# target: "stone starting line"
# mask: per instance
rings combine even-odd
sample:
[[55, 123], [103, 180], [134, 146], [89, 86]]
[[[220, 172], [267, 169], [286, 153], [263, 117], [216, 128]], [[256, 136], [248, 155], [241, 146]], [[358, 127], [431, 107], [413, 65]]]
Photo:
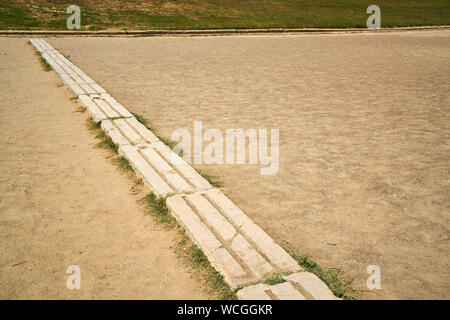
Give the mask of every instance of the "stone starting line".
[[[43, 39], [30, 39], [29, 41], [53, 69], [82, 106], [86, 108], [96, 123], [101, 122], [101, 127], [119, 148], [119, 153], [129, 161], [136, 173], [151, 190], [158, 196], [166, 197], [166, 203], [170, 213], [185, 230], [191, 240], [204, 252], [212, 266], [222, 275], [231, 288], [244, 287], [237, 292], [238, 298], [244, 300], [325, 300], [336, 299], [325, 283], [312, 273], [305, 272], [291, 256], [257, 225], [220, 190], [214, 187], [196, 171], [135, 118], [131, 113], [81, 70]], [[285, 272], [289, 275], [283, 277], [286, 282], [273, 285], [267, 285], [260, 282], [267, 274]]]
[[184, 30], [180, 29], [176, 30], [0, 30], [0, 36], [53, 36], [81, 36], [110, 37], [128, 37], [177, 36], [222, 36], [245, 35], [265, 35], [288, 34], [331, 34], [354, 33], [370, 33], [408, 31], [422, 31], [445, 30], [450, 29], [450, 25], [433, 25], [429, 26], [390, 27], [385, 27], [378, 29], [370, 29], [365, 27], [353, 28], [274, 28], [262, 29], [258, 28], [250, 29], [224, 29]]

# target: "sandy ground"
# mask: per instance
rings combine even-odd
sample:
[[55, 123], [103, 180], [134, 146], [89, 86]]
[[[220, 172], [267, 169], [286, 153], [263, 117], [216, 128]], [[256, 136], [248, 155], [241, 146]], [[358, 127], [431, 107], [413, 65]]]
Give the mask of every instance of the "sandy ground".
[[187, 128], [193, 135], [193, 120], [202, 120], [204, 129], [251, 128], [280, 128], [280, 171], [274, 176], [260, 176], [259, 165], [221, 165], [197, 166], [210, 174], [221, 176], [224, 182], [223, 190], [278, 242], [287, 241], [325, 267], [340, 267], [355, 280], [356, 288], [366, 290], [367, 265], [378, 265], [381, 269], [381, 290], [362, 293], [365, 299], [450, 298], [449, 251], [449, 189], [450, 79], [450, 31], [352, 35], [252, 36], [182, 38], [171, 37], [151, 38], [59, 38], [48, 40], [107, 89], [129, 109], [143, 114], [162, 135], [168, 138], [176, 128]]
[[[14, 39], [0, 38], [0, 84], [2, 95], [0, 111], [0, 229], [0, 299], [75, 299], [80, 298], [117, 299], [199, 299], [208, 298], [192, 274], [188, 272], [170, 248], [176, 237], [175, 232], [169, 232], [154, 224], [151, 217], [145, 215], [136, 202], [137, 196], [131, 194], [132, 182], [124, 175], [120, 173], [106, 157], [107, 151], [92, 148], [96, 141], [84, 124], [88, 115], [74, 112], [77, 105], [59, 81], [54, 72], [44, 72], [31, 46], [26, 44], [26, 39]], [[81, 290], [70, 290], [66, 288], [66, 281], [69, 276], [66, 272], [69, 265], [79, 265], [81, 272]]]

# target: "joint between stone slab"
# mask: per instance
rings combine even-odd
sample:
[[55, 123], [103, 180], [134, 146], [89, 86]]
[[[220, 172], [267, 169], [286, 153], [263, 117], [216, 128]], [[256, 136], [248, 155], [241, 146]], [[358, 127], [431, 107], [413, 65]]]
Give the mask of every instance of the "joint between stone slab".
[[[237, 230], [233, 227], [234, 228], [234, 232], [233, 236], [229, 241], [225, 240], [222, 236], [218, 235], [211, 224], [207, 222], [205, 218], [200, 214], [197, 214], [202, 221], [220, 241], [227, 250], [231, 250], [230, 247], [233, 240], [238, 234]], [[195, 207], [189, 198], [185, 197], [185, 201], [192, 210], [192, 211], [196, 212], [200, 211], [195, 208]]]
[[[172, 161], [171, 161], [164, 156], [160, 150], [158, 150], [158, 146], [156, 145], [150, 145], [151, 148], [163, 159], [173, 170], [179, 174], [182, 179], [186, 181], [186, 182], [191, 188], [196, 189], [196, 187], [192, 181], [178, 168], [172, 164]], [[173, 152], [172, 149], [171, 152]]]
[[[205, 192], [207, 192], [209, 190], [216, 189], [212, 186], [208, 188], [198, 188], [184, 192], [177, 192], [171, 195], [179, 195], [183, 198], [184, 198], [189, 195]], [[169, 196], [170, 195], [166, 196], [169, 197]]]
[[224, 218], [227, 221], [235, 228], [237, 234], [240, 234], [256, 251], [256, 252], [260, 254], [275, 271], [280, 272], [282, 271], [277, 265], [272, 262], [269, 258], [261, 249], [258, 245], [243, 232], [241, 232], [241, 228], [248, 222], [245, 221], [240, 225], [237, 224], [228, 217], [223, 211], [213, 200], [206, 192], [205, 195], [208, 200], [212, 205]]
[[[126, 121], [127, 124], [131, 129], [134, 132], [144, 141], [147, 141], [147, 139], [133, 126], [128, 122]], [[133, 118], [135, 118], [137, 122], [138, 120], [134, 117], [136, 116], [131, 116], [133, 117], [124, 117], [124, 119]], [[121, 130], [120, 129], [118, 125], [119, 130], [123, 133], [124, 137], [125, 135], [125, 133]], [[152, 144], [144, 143], [150, 145]], [[147, 130], [149, 129], [147, 128], [146, 128]]]
[[181, 193], [183, 191], [178, 191], [177, 189], [161, 171], [149, 161], [149, 159], [143, 154], [142, 153], [141, 149], [137, 148], [137, 151], [139, 154], [145, 161], [161, 178], [173, 191], [177, 193]]
[[[295, 290], [299, 294], [296, 296], [304, 298], [300, 300], [343, 300], [336, 297], [323, 280], [313, 273], [305, 271], [295, 272], [290, 275], [283, 276], [284, 282], [273, 285], [268, 285], [261, 282], [261, 281], [255, 285], [244, 286], [239, 290], [238, 294], [239, 299], [249, 299], [258, 298], [258, 292], [262, 287], [264, 293], [272, 299], [283, 300], [285, 299], [277, 293], [279, 290], [282, 283], [288, 283], [283, 286], [285, 291], [289, 287]], [[241, 292], [245, 295], [243, 297], [239, 292]], [[253, 296], [249, 294], [249, 292], [253, 292]], [[279, 292], [282, 293], [283, 290]]]
[[267, 289], [263, 291], [272, 299], [270, 300], [281, 300], [271, 291], [270, 287]]
[[[202, 215], [197, 213], [198, 212], [188, 198], [185, 198], [185, 202], [190, 208], [199, 218], [201, 222], [205, 225], [221, 244], [221, 247], [215, 249], [213, 252], [221, 248], [225, 248], [228, 252], [239, 264], [246, 273], [254, 278], [258, 279], [258, 277], [245, 262], [242, 258], [237, 255], [230, 247], [231, 243], [229, 243], [219, 234], [215, 231], [213, 226], [210, 225]], [[236, 229], [233, 238], [237, 236], [237, 232]]]
[[[119, 146], [119, 154], [126, 158], [130, 163], [130, 164], [133, 168], [137, 176], [141, 178], [148, 187], [158, 195], [158, 196], [163, 194], [159, 192], [153, 187], [153, 185], [150, 180], [147, 179], [146, 175], [144, 175], [141, 171], [138, 165], [133, 161], [132, 160], [130, 155], [125, 151], [124, 150], [123, 146]], [[153, 171], [154, 171], [156, 175], [160, 178], [163, 183], [166, 184], [165, 182], [151, 166], [148, 167]], [[142, 156], [135, 150], [137, 155], [142, 158]], [[167, 185], [168, 188], [172, 190], [169, 191], [174, 191], [170, 188], [171, 187]], [[125, 146], [129, 147], [133, 146], [127, 145]], [[146, 161], [144, 158], [141, 160]]]
[[133, 116], [119, 116], [117, 117], [109, 117], [101, 120], [100, 122], [107, 120], [114, 121], [114, 120], [123, 119], [127, 119], [135, 117]]
[[[123, 128], [111, 122], [115, 119], [128, 119], [133, 117], [111, 117], [101, 121], [102, 123], [109, 120], [111, 124], [124, 140], [123, 143], [119, 143], [119, 145], [128, 145], [136, 148], [136, 150], [146, 161], [149, 166], [153, 168], [153, 169], [176, 194], [186, 193], [190, 193], [206, 188], [198, 188], [182, 170], [172, 163], [172, 161], [160, 150], [160, 146], [164, 144], [160, 141], [157, 143], [146, 142], [137, 144], [129, 138], [127, 134], [122, 130]], [[147, 157], [145, 153], [145, 149], [150, 149], [165, 162], [165, 165], [175, 172], [179, 177], [191, 190], [178, 189], [171, 181], [169, 177], [166, 177], [165, 172], [160, 170], [158, 166], [154, 165]], [[127, 122], [126, 123], [140, 139], [146, 140], [132, 125]], [[110, 129], [103, 128], [107, 135], [113, 138], [113, 128], [108, 128]], [[208, 189], [213, 187], [208, 184]], [[112, 140], [116, 142], [116, 138]], [[173, 152], [170, 149], [169, 152]]]

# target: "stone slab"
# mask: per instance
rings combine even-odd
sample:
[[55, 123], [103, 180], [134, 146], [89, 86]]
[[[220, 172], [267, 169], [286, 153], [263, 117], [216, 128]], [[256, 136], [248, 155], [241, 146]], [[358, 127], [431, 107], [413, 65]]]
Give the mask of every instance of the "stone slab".
[[159, 155], [164, 158], [168, 162], [170, 162], [171, 166], [177, 170], [183, 177], [192, 186], [192, 190], [200, 190], [211, 189], [212, 187], [208, 181], [203, 177], [187, 163], [186, 163], [184, 159], [170, 149], [169, 147], [162, 143], [154, 144], [154, 148], [158, 151]]
[[78, 94], [78, 98], [83, 106], [85, 106], [95, 122], [97, 122], [111, 118], [125, 117], [132, 116], [129, 112], [124, 112], [124, 110], [120, 108], [117, 108], [111, 105], [106, 101], [98, 95], [88, 95], [82, 88], [77, 85], [74, 85], [79, 87], [81, 93]]
[[66, 86], [68, 86], [72, 85], [77, 84], [70, 76], [65, 73], [59, 73], [57, 72], [59, 77]]
[[35, 39], [29, 39], [30, 42], [33, 46], [38, 52], [42, 53], [44, 50], [40, 43], [40, 42]]
[[297, 286], [314, 300], [341, 300], [335, 296], [324, 282], [314, 274], [309, 272], [300, 272], [284, 277], [284, 279], [292, 283]]
[[171, 186], [162, 178], [140, 153], [138, 148], [134, 146], [130, 145], [123, 145], [119, 147], [119, 153], [129, 160], [130, 163], [136, 172], [136, 174], [142, 178], [144, 183], [158, 196], [164, 196], [168, 194], [175, 193]]
[[106, 94], [107, 92], [106, 90], [101, 87], [101, 86], [94, 82], [89, 82], [90, 86], [94, 89], [96, 93], [101, 94]]
[[98, 94], [98, 92], [92, 88], [89, 84], [83, 83], [79, 83], [81, 84], [77, 84], [88, 94]]
[[[246, 276], [239, 274], [238, 279], [229, 276], [225, 277], [230, 285], [238, 283], [240, 285], [254, 283], [260, 280], [268, 273], [277, 272], [277, 265], [264, 254], [258, 244], [250, 240], [247, 236], [242, 233], [241, 228], [228, 218], [229, 213], [224, 212], [216, 205], [218, 204], [210, 199], [218, 199], [217, 193], [221, 193], [221, 196], [226, 197], [219, 189], [210, 189], [200, 191], [190, 194], [179, 194], [168, 197], [167, 202], [168, 207], [171, 213], [177, 220], [181, 220], [186, 211], [190, 216], [195, 215], [201, 221], [221, 244], [233, 258], [232, 263], [238, 263], [245, 272]], [[195, 234], [186, 229], [189, 235], [194, 238], [192, 240], [202, 248], [206, 247], [207, 244], [196, 238]], [[220, 266], [219, 261], [213, 261], [214, 257], [208, 256], [212, 265], [216, 266], [221, 273], [225, 266]], [[251, 220], [247, 217], [245, 217], [246, 224]], [[230, 206], [224, 206], [225, 210], [228, 208], [235, 208]], [[179, 204], [176, 206], [172, 205], [173, 201]], [[296, 270], [302, 269], [297, 265]]]
[[247, 287], [242, 289], [237, 292], [238, 299], [243, 300], [255, 300], [266, 299], [268, 298], [272, 300], [342, 300], [335, 296], [323, 281], [318, 278], [315, 274], [308, 272], [300, 272], [282, 277], [287, 281], [282, 283], [274, 285], [258, 284]]
[[[128, 122], [114, 120], [115, 123], [123, 124], [122, 130], [112, 130], [111, 126], [109, 128], [113, 133], [112, 138], [114, 137], [120, 146], [124, 148], [124, 155], [133, 165], [133, 161], [137, 160], [139, 165], [135, 164], [137, 169], [143, 177], [144, 182], [150, 187], [153, 192], [159, 196], [166, 196], [170, 194], [192, 192], [199, 190], [194, 183], [190, 179], [191, 175], [186, 175], [174, 164], [173, 159], [176, 159], [176, 155], [168, 156], [159, 151], [172, 152], [168, 147], [159, 142], [147, 144], [140, 144], [136, 145], [128, 144], [116, 133], [120, 133], [124, 137], [125, 128], [131, 129], [127, 126]], [[127, 140], [132, 139], [139, 139], [138, 135], [134, 132], [127, 132], [128, 137]], [[208, 182], [202, 185], [206, 188], [211, 188]], [[103, 127], [108, 128], [109, 124], [107, 121]], [[128, 154], [132, 156], [129, 159]]]
[[92, 84], [89, 82], [87, 82], [83, 79], [76, 73], [73, 73], [69, 75], [71, 79], [77, 83], [78, 84]]
[[56, 53], [55, 53], [58, 58], [67, 65], [72, 65], [74, 64], [63, 55], [60, 53], [56, 51]]
[[135, 146], [144, 145], [149, 145], [160, 144], [162, 143], [154, 134], [138, 121], [137, 121], [135, 117], [126, 118], [113, 120], [106, 120], [102, 121], [101, 127], [112, 139], [117, 145], [137, 145]]
[[144, 148], [139, 150], [140, 152], [149, 164], [151, 166], [157, 171], [161, 178], [165, 180], [172, 190], [171, 194], [172, 193], [181, 193], [185, 192], [194, 191], [194, 188], [172, 167], [170, 163], [160, 156], [156, 150], [152, 148]]
[[238, 234], [233, 240], [229, 248], [234, 252], [235, 252], [238, 257], [243, 260], [253, 272], [259, 279], [264, 277], [267, 273], [274, 272], [274, 269], [265, 259], [242, 235]]
[[236, 260], [217, 238], [207, 225], [203, 222], [192, 208], [186, 202], [181, 195], [167, 198], [167, 205], [169, 210], [176, 219], [185, 229], [187, 234], [196, 245], [203, 251], [213, 267], [221, 273], [224, 277], [226, 282], [233, 288], [252, 281], [253, 279]]
[[81, 95], [85, 95], [86, 93], [78, 84], [74, 83], [70, 84], [67, 85], [67, 86], [69, 90], [75, 97], [79, 97]]
[[239, 300], [272, 300], [272, 299], [266, 292], [269, 288], [269, 286], [264, 284], [259, 284], [251, 286], [242, 289], [237, 292], [237, 296]]
[[60, 60], [58, 56], [52, 51], [49, 51], [45, 52], [45, 55], [48, 56], [54, 61], [61, 67], [63, 67], [68, 66], [68, 65], [64, 63], [64, 62]]
[[288, 282], [283, 282], [285, 283], [282, 283], [270, 286], [268, 290], [266, 291], [269, 295], [272, 294], [275, 299], [278, 300], [307, 300], [292, 284]]
[[41, 52], [51, 51], [55, 49], [43, 39], [34, 39], [35, 41], [38, 45], [41, 50], [40, 52], [43, 53]]
[[75, 73], [81, 77], [86, 83], [95, 83], [95, 81], [85, 74], [81, 69], [74, 65], [73, 66], [72, 64], [71, 69], [75, 71]]
[[276, 268], [275, 272], [295, 272], [301, 270], [297, 262], [266, 233], [258, 226], [238, 207], [218, 189], [213, 189], [205, 194], [209, 199], [222, 213], [228, 220], [233, 222], [240, 230], [241, 233], [257, 247], [259, 252]]
[[85, 94], [78, 96], [78, 100], [81, 104], [81, 105], [85, 107], [92, 117], [94, 122], [99, 122], [103, 120], [108, 118], [108, 117], [97, 105], [93, 100], [92, 98]]

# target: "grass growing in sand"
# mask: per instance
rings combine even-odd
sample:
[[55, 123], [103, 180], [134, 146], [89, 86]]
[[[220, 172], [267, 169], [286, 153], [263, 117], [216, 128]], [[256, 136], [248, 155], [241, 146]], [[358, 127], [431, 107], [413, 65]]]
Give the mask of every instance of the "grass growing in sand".
[[203, 173], [198, 170], [197, 171], [198, 173], [210, 183], [213, 187], [218, 188], [222, 187], [223, 185], [223, 183], [220, 179], [219, 181], [219, 177], [210, 175]]
[[115, 153], [117, 154], [118, 152], [118, 145], [114, 143], [110, 137], [102, 130], [96, 135], [96, 138], [102, 140], [95, 146], [102, 148], [110, 149], [111, 150]]
[[158, 139], [159, 139], [166, 145], [171, 149], [175, 148], [176, 142], [166, 139], [165, 138], [160, 136], [157, 134], [155, 129], [151, 126], [149, 121], [143, 117], [143, 116], [136, 113], [131, 112], [135, 118], [149, 130], [153, 132]]
[[[52, 68], [50, 64], [43, 58], [40, 52], [34, 49], [34, 46], [33, 48], [35, 51], [35, 55], [38, 56], [40, 62], [42, 66], [44, 71], [48, 72], [48, 71], [52, 70]], [[27, 45], [28, 43], [31, 47], [31, 42], [29, 41], [27, 41]]]
[[157, 222], [164, 225], [168, 230], [176, 226], [176, 220], [169, 214], [168, 209], [166, 205], [166, 197], [158, 197], [152, 192], [145, 196], [144, 200], [147, 205], [150, 209], [150, 213], [154, 216]]
[[269, 285], [275, 285], [277, 284], [286, 282], [286, 280], [282, 278], [290, 273], [287, 272], [283, 272], [279, 273], [270, 273], [266, 275], [265, 276], [260, 282], [261, 283]]
[[[123, 156], [117, 154], [119, 154], [118, 150], [119, 146], [113, 142], [111, 138], [102, 130], [100, 126], [100, 122], [97, 123], [92, 120], [92, 118], [88, 118], [87, 122], [87, 126], [89, 130], [94, 132], [96, 134], [95, 139], [101, 140], [94, 146], [96, 147], [109, 150], [115, 155], [112, 160], [117, 166], [121, 171], [128, 173], [134, 173], [133, 169], [128, 160]], [[81, 111], [82, 109], [76, 109]]]
[[53, 69], [52, 68], [48, 63], [42, 56], [39, 52], [36, 52], [36, 55], [38, 55], [39, 59], [40, 62], [44, 70], [45, 71], [47, 72]]
[[156, 221], [168, 229], [177, 229], [180, 238], [177, 242], [174, 249], [178, 256], [191, 268], [198, 272], [202, 280], [206, 286], [208, 292], [215, 295], [220, 299], [228, 300], [232, 300], [236, 299], [236, 293], [239, 288], [233, 291], [230, 287], [224, 280], [223, 276], [212, 267], [202, 250], [191, 241], [186, 235], [184, 230], [169, 213], [166, 203], [166, 197], [158, 197], [153, 193], [149, 193], [144, 197], [143, 202], [145, 202], [148, 208], [149, 213], [154, 217]]
[[122, 171], [127, 172], [134, 172], [132, 167], [129, 161], [124, 156], [120, 156], [116, 158], [115, 157], [114, 161]]
[[297, 250], [290, 245], [289, 244], [285, 244], [284, 248], [297, 262], [305, 271], [310, 272], [314, 274], [320, 278], [326, 284], [336, 297], [341, 298], [347, 300], [355, 300], [359, 294], [357, 290], [352, 287], [353, 280], [344, 275], [343, 271], [337, 268], [331, 268], [325, 269], [320, 266], [309, 258], [308, 256], [298, 253]]
[[[341, 269], [333, 268], [325, 269], [320, 266], [309, 258], [308, 256], [298, 253], [296, 249], [287, 243], [284, 248], [297, 262], [303, 269], [305, 271], [313, 273], [326, 283], [334, 295], [345, 300], [355, 300], [360, 293], [352, 287], [353, 280], [346, 277]], [[278, 273], [268, 273], [259, 283], [270, 285], [274, 285], [286, 282], [286, 280], [282, 277], [289, 275], [289, 272], [282, 272]]]

